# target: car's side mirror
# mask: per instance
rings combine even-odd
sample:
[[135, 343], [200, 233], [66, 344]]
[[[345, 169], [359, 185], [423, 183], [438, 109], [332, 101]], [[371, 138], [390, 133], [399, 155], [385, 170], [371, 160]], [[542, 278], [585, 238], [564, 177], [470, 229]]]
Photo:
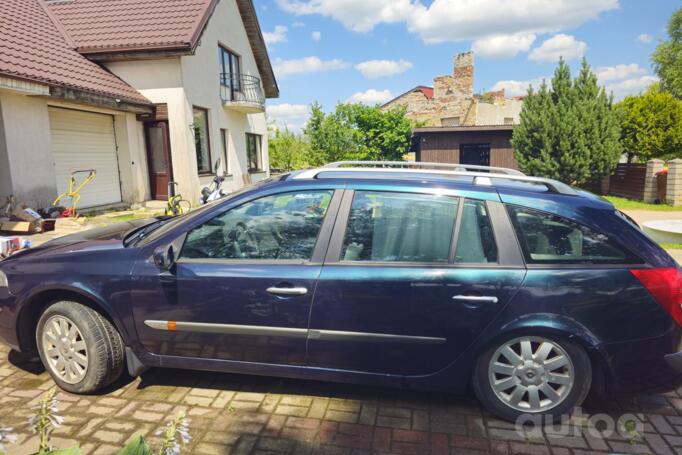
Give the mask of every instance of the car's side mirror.
[[153, 260], [155, 265], [160, 269], [164, 271], [168, 270], [172, 267], [175, 262], [175, 252], [172, 244], [168, 245], [163, 245], [155, 249], [153, 253]]
[[176, 262], [185, 239], [186, 235], [183, 235], [178, 238], [169, 244], [159, 246], [154, 251], [152, 257], [154, 263], [161, 271], [167, 271], [171, 269]]

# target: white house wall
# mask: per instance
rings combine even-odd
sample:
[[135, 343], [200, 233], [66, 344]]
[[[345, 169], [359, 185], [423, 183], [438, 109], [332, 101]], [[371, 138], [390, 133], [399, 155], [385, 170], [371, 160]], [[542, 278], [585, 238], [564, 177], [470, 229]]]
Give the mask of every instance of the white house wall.
[[[240, 56], [241, 74], [260, 77], [255, 59], [235, 0], [219, 2], [203, 34], [195, 55], [181, 58], [182, 77], [190, 105], [209, 109], [209, 120], [211, 157], [213, 161], [222, 155], [222, 146], [219, 129], [228, 129], [228, 156], [231, 178], [226, 179], [225, 186], [227, 190], [236, 190], [246, 183], [264, 178], [266, 174], [249, 175], [246, 148], [246, 132], [262, 135], [262, 165], [265, 170], [269, 169], [267, 142], [268, 136], [265, 113], [245, 114], [224, 107], [220, 95], [220, 70], [218, 60], [218, 50], [220, 45]], [[212, 177], [201, 177], [202, 185], [210, 183]]]
[[[193, 106], [207, 109], [209, 114], [209, 139], [212, 162], [222, 156], [221, 128], [228, 130], [228, 148], [229, 174], [223, 187], [228, 191], [235, 190], [252, 181], [256, 181], [266, 177], [267, 173], [249, 175], [248, 169], [245, 134], [249, 132], [262, 136], [262, 161], [264, 169], [269, 169], [267, 146], [267, 125], [265, 114], [244, 114], [224, 107], [220, 95], [220, 71], [218, 61], [218, 50], [221, 45], [241, 56], [241, 74], [260, 76], [235, 0], [219, 2], [205, 29], [194, 55], [151, 60], [110, 62], [106, 64], [107, 68], [139, 91], [155, 104], [167, 104], [168, 110], [173, 178], [179, 185], [178, 191], [194, 204], [198, 201], [201, 188], [210, 183], [212, 176], [198, 176], [193, 129]], [[222, 163], [221, 172], [226, 172], [226, 163]]]
[[43, 206], [51, 203], [55, 196], [57, 191], [54, 167], [50, 145], [50, 127], [47, 106], [45, 99], [3, 92], [0, 95], [5, 145], [9, 171], [11, 175], [11, 188], [4, 188], [1, 196], [8, 196], [7, 191], [16, 196], [18, 200], [27, 202], [33, 205]]
[[[146, 168], [146, 157], [140, 122], [137, 122], [134, 114], [57, 101], [45, 96], [27, 96], [22, 93], [0, 90], [0, 199], [14, 193], [18, 201], [25, 202], [35, 207], [43, 207], [51, 204], [57, 194], [57, 186], [54, 162], [51, 150], [50, 126], [48, 112], [48, 105], [93, 112], [107, 113], [114, 116], [122, 195], [125, 202], [140, 202], [149, 198], [149, 181]], [[82, 163], [86, 168], [88, 163]]]

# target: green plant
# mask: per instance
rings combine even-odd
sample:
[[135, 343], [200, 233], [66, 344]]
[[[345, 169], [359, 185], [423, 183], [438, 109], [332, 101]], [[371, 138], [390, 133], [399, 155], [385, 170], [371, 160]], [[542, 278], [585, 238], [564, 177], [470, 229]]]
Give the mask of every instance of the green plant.
[[56, 398], [56, 388], [53, 388], [44, 395], [37, 405], [33, 409], [37, 412], [29, 418], [28, 422], [34, 433], [38, 434], [39, 438], [39, 445], [38, 454], [51, 453], [52, 449], [50, 445], [50, 438], [53, 431], [63, 423], [63, 418], [58, 415], [58, 401]]
[[319, 104], [313, 104], [305, 132], [310, 142], [309, 164], [316, 166], [335, 161], [346, 160], [402, 160], [404, 155], [409, 152], [411, 144], [411, 133], [413, 125], [407, 117], [404, 107], [383, 111], [380, 106], [369, 106], [361, 104], [339, 103], [333, 112], [325, 114]]
[[269, 144], [268, 142], [270, 165], [271, 168], [287, 172], [308, 167], [308, 162], [310, 147], [306, 137], [300, 134], [296, 134], [292, 132], [287, 128], [283, 130], [273, 127], [270, 131]]
[[652, 60], [655, 72], [660, 78], [663, 89], [671, 93], [676, 97], [682, 99], [682, 9], [678, 9], [673, 14], [669, 20], [667, 28], [669, 40], [661, 42], [657, 47], [652, 56]]
[[672, 159], [682, 154], [682, 102], [670, 93], [662, 91], [658, 84], [654, 84], [643, 94], [636, 96], [629, 96], [616, 105], [621, 117], [622, 123], [621, 139], [624, 149], [630, 159], [635, 156], [641, 163], [653, 158]]
[[550, 88], [544, 81], [537, 92], [530, 87], [522, 109], [520, 124], [514, 128], [512, 142], [516, 159], [524, 172], [533, 175], [557, 179], [578, 186], [611, 173], [617, 163], [622, 151], [620, 140], [620, 120], [612, 104], [612, 99], [597, 83], [597, 78], [584, 59], [578, 77], [572, 80], [569, 66], [561, 59], [555, 71]]
[[158, 451], [154, 452], [141, 435], [135, 438], [133, 438], [117, 455], [176, 455], [180, 453], [181, 444], [184, 445], [188, 444], [191, 440], [189, 433], [189, 422], [184, 412], [179, 412], [175, 418], [168, 422], [166, 426], [154, 435], [163, 437]]

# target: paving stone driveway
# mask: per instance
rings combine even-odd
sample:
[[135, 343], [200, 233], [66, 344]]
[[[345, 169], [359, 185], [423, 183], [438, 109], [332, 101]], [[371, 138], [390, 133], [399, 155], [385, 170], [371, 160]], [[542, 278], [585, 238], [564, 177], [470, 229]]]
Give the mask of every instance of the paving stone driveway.
[[[586, 402], [586, 416], [574, 419], [573, 434], [566, 436], [561, 427], [538, 429], [539, 433], [524, 434], [516, 431], [513, 425], [496, 419], [484, 412], [472, 398], [400, 390], [249, 376], [158, 369], [151, 370], [138, 379], [122, 381], [99, 396], [81, 396], [59, 392], [60, 410], [65, 422], [54, 434], [53, 445], [64, 448], [79, 442], [84, 453], [110, 454], [137, 433], [153, 441], [155, 431], [182, 409], [188, 413], [193, 440], [181, 453], [204, 454], [255, 453], [260, 454], [291, 453], [359, 454], [367, 453], [426, 454], [531, 454], [584, 455], [592, 453], [646, 453], [667, 454], [682, 453], [682, 396], [678, 392], [614, 399], [602, 404], [594, 400]], [[5, 348], [0, 348], [0, 426], [12, 426], [19, 437], [16, 445], [7, 447], [7, 454], [31, 453], [37, 449], [37, 441], [28, 428], [27, 419], [39, 396], [55, 385], [39, 365], [19, 359]], [[641, 423], [639, 433], [624, 437], [616, 433], [604, 438], [577, 426], [596, 413], [607, 413], [615, 419], [626, 413], [634, 413]]]

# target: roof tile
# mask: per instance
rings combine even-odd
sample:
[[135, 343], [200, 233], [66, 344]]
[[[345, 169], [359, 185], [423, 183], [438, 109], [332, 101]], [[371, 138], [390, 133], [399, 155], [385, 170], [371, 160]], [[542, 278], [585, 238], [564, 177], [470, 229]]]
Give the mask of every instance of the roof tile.
[[0, 74], [31, 80], [117, 98], [139, 104], [151, 103], [136, 90], [114, 75], [69, 47], [69, 43], [38, 0], [4, 0], [0, 13], [0, 34], [3, 38], [0, 42]]
[[138, 50], [155, 47], [190, 47], [199, 25], [204, 19], [212, 0], [65, 0], [65, 1], [50, 3], [49, 7], [74, 42], [78, 51], [82, 53], [116, 51], [121, 49]]

